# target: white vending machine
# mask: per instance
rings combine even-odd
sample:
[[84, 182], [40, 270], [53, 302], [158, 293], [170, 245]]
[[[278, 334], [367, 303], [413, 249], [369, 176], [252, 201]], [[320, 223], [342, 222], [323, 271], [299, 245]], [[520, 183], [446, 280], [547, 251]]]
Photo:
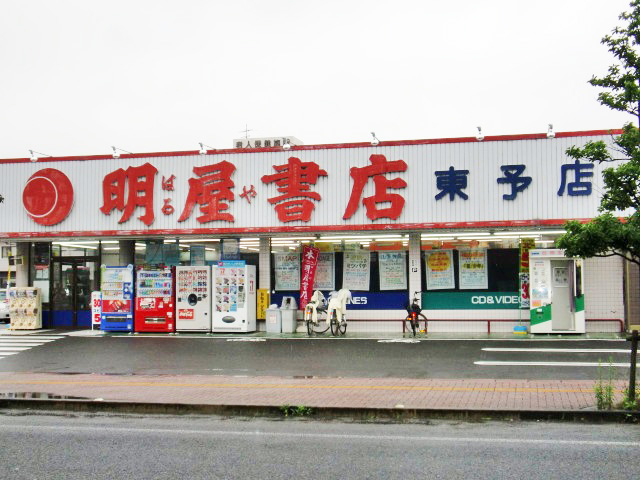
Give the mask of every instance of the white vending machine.
[[34, 287], [10, 287], [8, 292], [10, 319], [10, 330], [29, 330], [42, 328], [42, 301], [40, 288]]
[[181, 332], [211, 332], [212, 327], [211, 312], [211, 270], [209, 266], [178, 266], [176, 269], [176, 331]]
[[213, 290], [213, 314], [212, 331], [216, 333], [231, 332], [256, 332], [256, 267], [251, 265], [246, 265], [245, 261], [237, 260], [220, 261], [217, 266], [212, 266]]

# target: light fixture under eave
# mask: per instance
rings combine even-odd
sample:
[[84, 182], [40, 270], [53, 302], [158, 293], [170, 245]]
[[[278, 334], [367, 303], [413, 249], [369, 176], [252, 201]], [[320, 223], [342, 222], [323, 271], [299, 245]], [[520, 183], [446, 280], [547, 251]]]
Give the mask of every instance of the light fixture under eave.
[[476, 140], [479, 141], [483, 141], [485, 137], [484, 136], [482, 132], [482, 130], [480, 126], [477, 127], [478, 132], [476, 136]]
[[200, 155], [204, 155], [207, 154], [207, 151], [205, 147], [209, 148], [211, 150], [215, 150], [214, 148], [208, 145], [201, 142], [199, 142], [200, 149], [199, 152]]
[[553, 129], [553, 124], [548, 124], [547, 138], [552, 139], [550, 138], [555, 138], [555, 133]]
[[372, 137], [373, 137], [371, 141], [371, 145], [373, 146], [377, 146], [380, 142], [378, 138], [376, 136], [375, 132], [371, 132]]
[[283, 150], [289, 150], [291, 147], [290, 140], [286, 138], [282, 146]]
[[33, 162], [37, 162], [39, 157], [38, 156], [38, 155], [42, 156], [51, 157], [53, 156], [46, 154], [32, 150], [29, 150], [30, 154], [30, 161]]
[[112, 155], [113, 158], [119, 158], [120, 156], [119, 150], [120, 151], [128, 154], [132, 154], [132, 152], [127, 151], [123, 149], [113, 146], [111, 146], [113, 152]]

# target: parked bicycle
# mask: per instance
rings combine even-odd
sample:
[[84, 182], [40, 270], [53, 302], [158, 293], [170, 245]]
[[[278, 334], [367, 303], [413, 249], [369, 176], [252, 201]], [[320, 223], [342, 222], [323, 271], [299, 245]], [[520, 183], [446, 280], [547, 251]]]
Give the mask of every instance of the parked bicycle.
[[406, 306], [407, 313], [404, 323], [404, 327], [406, 331], [411, 331], [415, 338], [417, 332], [427, 334], [428, 321], [425, 315], [421, 313], [422, 309], [420, 305], [419, 297], [421, 292], [416, 291], [411, 303]]
[[336, 336], [345, 334], [347, 329], [346, 306], [348, 301], [351, 300], [351, 292], [347, 289], [342, 289], [337, 292], [333, 292], [330, 296], [327, 311], [328, 318], [327, 320], [331, 329], [332, 335]]
[[303, 316], [306, 326], [308, 335], [310, 336], [323, 333], [329, 330], [330, 326], [323, 327], [325, 322], [321, 322], [321, 316], [326, 315], [327, 307], [328, 307], [326, 299], [320, 290], [316, 290], [310, 300], [305, 307]]
[[[316, 290], [310, 300], [305, 307], [303, 319], [306, 325], [308, 335], [321, 334], [330, 330], [333, 336], [345, 335], [347, 327], [346, 305], [351, 296], [351, 292], [345, 288], [337, 292], [331, 292], [328, 303], [321, 291]], [[325, 322], [321, 321], [323, 316], [325, 316]]]

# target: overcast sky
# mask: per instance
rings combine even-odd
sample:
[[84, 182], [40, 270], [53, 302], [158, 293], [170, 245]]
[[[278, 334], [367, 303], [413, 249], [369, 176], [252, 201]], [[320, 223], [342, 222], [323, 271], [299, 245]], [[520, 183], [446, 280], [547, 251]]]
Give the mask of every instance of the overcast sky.
[[29, 149], [56, 156], [111, 153], [111, 145], [133, 152], [195, 150], [199, 141], [216, 148], [230, 148], [247, 124], [252, 136], [296, 136], [307, 144], [368, 141], [373, 130], [380, 140], [396, 140], [472, 136], [480, 125], [485, 135], [545, 132], [549, 122], [559, 131], [616, 128], [633, 119], [598, 105], [597, 90], [586, 83], [592, 75], [603, 75], [614, 59], [599, 40], [619, 24], [618, 13], [628, 10], [628, 0], [457, 0], [322, 0], [226, 0], [125, 0], [0, 0], [0, 158], [27, 157]]

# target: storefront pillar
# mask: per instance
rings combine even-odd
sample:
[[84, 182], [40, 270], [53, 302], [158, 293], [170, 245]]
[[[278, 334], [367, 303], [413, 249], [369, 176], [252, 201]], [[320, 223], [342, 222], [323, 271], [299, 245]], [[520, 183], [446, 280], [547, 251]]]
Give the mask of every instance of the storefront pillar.
[[135, 240], [119, 240], [119, 263], [121, 266], [134, 265], [135, 263]]
[[268, 237], [260, 237], [259, 244], [259, 270], [258, 289], [265, 289], [271, 292], [271, 239]]
[[409, 300], [412, 300], [414, 292], [422, 290], [421, 285], [421, 237], [420, 233], [410, 233], [409, 236]]
[[15, 266], [9, 266], [15, 272], [15, 286], [20, 287], [25, 287], [29, 286], [29, 262], [30, 242], [17, 242], [16, 249]]

